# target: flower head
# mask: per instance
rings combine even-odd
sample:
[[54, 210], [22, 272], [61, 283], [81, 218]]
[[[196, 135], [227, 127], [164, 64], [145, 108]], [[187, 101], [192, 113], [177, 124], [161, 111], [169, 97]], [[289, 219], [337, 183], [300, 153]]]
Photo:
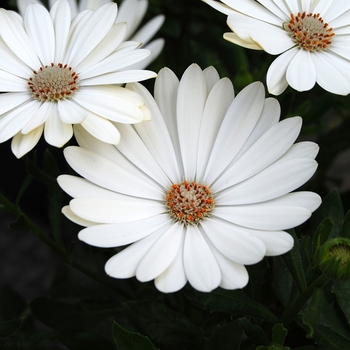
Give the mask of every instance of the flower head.
[[269, 92], [276, 95], [281, 94], [289, 85], [299, 91], [311, 90], [316, 83], [326, 90], [335, 94], [346, 95], [350, 93], [350, 25], [348, 16], [350, 4], [347, 0], [318, 0], [302, 1], [292, 0], [288, 2], [277, 0], [266, 1], [262, 0], [223, 0], [219, 2], [211, 0], [203, 0], [216, 9], [228, 15], [227, 23], [234, 33], [224, 33], [224, 39], [247, 48], [258, 50], [263, 50], [273, 55], [279, 55], [270, 66], [267, 75], [267, 84]]
[[256, 82], [245, 88], [235, 97], [231, 81], [226, 78], [220, 79], [215, 69], [211, 67], [203, 71], [193, 63], [179, 81], [171, 70], [165, 68], [160, 71], [155, 86], [155, 98], [139, 83], [128, 84], [129, 88], [142, 95], [152, 114], [152, 122], [132, 125], [120, 125], [122, 142], [116, 146], [103, 143], [91, 137], [80, 126], [76, 136], [81, 147], [67, 147], [64, 152], [67, 162], [83, 178], [66, 175], [58, 177], [59, 184], [73, 199], [62, 211], [68, 218], [86, 228], [79, 232], [79, 239], [94, 246], [109, 247], [129, 246], [111, 258], [104, 267], [108, 275], [118, 278], [136, 277], [140, 281], [155, 280], [156, 287], [162, 292], [173, 292], [182, 288], [188, 281], [196, 290], [208, 292], [220, 286], [227, 289], [243, 288], [249, 280], [245, 265], [257, 263], [266, 255], [271, 256], [285, 253], [293, 247], [293, 238], [284, 230], [303, 223], [320, 204], [320, 196], [311, 192], [291, 192], [306, 182], [315, 172], [317, 165], [314, 159], [319, 147], [311, 142], [301, 142], [293, 145], [301, 129], [301, 117], [294, 117], [279, 122], [280, 108], [278, 102], [270, 97], [266, 99], [262, 83]]
[[151, 53], [144, 49], [138, 49], [139, 42], [123, 42], [126, 31], [126, 23], [115, 24], [117, 13], [117, 4], [109, 3], [94, 10], [83, 11], [70, 21], [71, 8], [66, 0], [58, 0], [49, 12], [40, 4], [29, 4], [23, 19], [14, 12], [0, 9], [0, 50], [1, 54], [0, 71], [1, 82], [0, 89], [4, 93], [0, 95], [0, 142], [8, 141], [12, 136], [12, 150], [17, 157], [21, 157], [35, 146], [44, 130], [45, 141], [54, 146], [61, 147], [73, 136], [73, 125], [81, 124], [87, 131], [105, 142], [115, 144], [119, 142], [120, 134], [111, 121], [117, 121], [123, 123], [137, 123], [150, 118], [141, 95], [118, 85], [130, 82], [138, 81], [157, 76], [154, 72], [143, 70], [128, 70], [129, 66], [146, 58]]
[[[133, 69], [137, 68], [142, 69], [148, 66], [152, 61], [158, 57], [164, 46], [164, 39], [160, 38], [150, 41], [155, 34], [161, 27], [165, 19], [164, 15], [158, 15], [149, 21], [139, 29], [137, 30], [146, 13], [148, 5], [148, 0], [123, 0], [119, 7], [115, 22], [120, 23], [125, 22], [127, 26], [124, 40], [130, 40], [140, 42], [143, 48], [150, 50], [151, 54], [146, 58], [133, 64]], [[71, 15], [73, 19], [78, 13], [88, 9], [91, 10], [95, 10], [99, 7], [108, 3], [111, 0], [68, 0], [71, 8]], [[17, 4], [20, 14], [23, 16], [28, 5], [32, 3], [42, 3], [38, 0], [17, 0]], [[49, 7], [52, 8], [53, 4], [59, 0], [49, 0]]]

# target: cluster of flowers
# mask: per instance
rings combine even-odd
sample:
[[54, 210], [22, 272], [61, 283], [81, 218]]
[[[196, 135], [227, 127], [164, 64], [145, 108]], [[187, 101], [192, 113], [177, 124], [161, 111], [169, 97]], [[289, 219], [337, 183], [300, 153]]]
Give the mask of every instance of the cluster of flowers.
[[[61, 147], [74, 135], [79, 145], [64, 148], [66, 162], [81, 176], [61, 175], [57, 182], [73, 199], [62, 211], [70, 220], [84, 227], [79, 234], [79, 239], [96, 247], [116, 247], [129, 245], [108, 261], [105, 268], [108, 275], [118, 278], [136, 277], [139, 281], [153, 281], [161, 292], [175, 292], [188, 282], [199, 291], [209, 292], [219, 286], [228, 289], [242, 288], [248, 283], [247, 265], [259, 262], [263, 257], [282, 254], [293, 248], [293, 239], [285, 230], [305, 222], [322, 201], [314, 192], [292, 192], [306, 182], [316, 172], [318, 145], [312, 142], [294, 143], [300, 132], [302, 121], [299, 116], [280, 121], [280, 106], [275, 98], [266, 98], [263, 83], [252, 83], [236, 95], [229, 79], [220, 77], [213, 66], [203, 70], [193, 63], [179, 80], [169, 68], [163, 68], [158, 74], [144, 69], [161, 51], [164, 44], [162, 38], [148, 43], [163, 23], [164, 17], [159, 15], [133, 35], [147, 8], [147, 0], [124, 0], [119, 9], [115, 3], [102, 0], [76, 3], [63, 0], [53, 1], [48, 12], [38, 1], [18, 0], [19, 13], [0, 9], [0, 87], [0, 143], [12, 139], [12, 151], [19, 158], [34, 148], [42, 134], [50, 145]], [[281, 94], [288, 85], [299, 91], [312, 89], [316, 81], [324, 89], [337, 94], [350, 94], [350, 2], [346, 0], [257, 0], [226, 0], [221, 2], [204, 0], [210, 5], [228, 16], [228, 24], [233, 31], [224, 35], [225, 39], [244, 47], [280, 55], [272, 64], [267, 74], [267, 84], [270, 94]], [[154, 97], [138, 82], [155, 77]]]

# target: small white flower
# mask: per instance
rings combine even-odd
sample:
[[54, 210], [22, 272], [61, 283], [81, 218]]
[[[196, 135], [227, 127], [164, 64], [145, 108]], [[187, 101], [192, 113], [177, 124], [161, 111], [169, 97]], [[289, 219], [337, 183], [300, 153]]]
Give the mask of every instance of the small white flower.
[[91, 134], [105, 142], [117, 144], [121, 136], [111, 121], [131, 124], [150, 119], [149, 112], [144, 106], [144, 102], [141, 96], [130, 90], [117, 85], [147, 79], [157, 76], [154, 72], [143, 70], [129, 70], [129, 66], [149, 56], [149, 50], [138, 49], [139, 43], [130, 41], [123, 42], [126, 31], [126, 23], [115, 24], [117, 13], [117, 4], [109, 3], [94, 10], [87, 10], [80, 13], [71, 21], [70, 7], [67, 1], [58, 0], [49, 12], [40, 4], [29, 4], [23, 19], [14, 12], [0, 9], [0, 92], [7, 92], [0, 95], [0, 142], [4, 142], [12, 138], [12, 151], [17, 157], [21, 157], [35, 146], [44, 131], [45, 140], [53, 146], [62, 147], [73, 135], [73, 125], [80, 124]]
[[291, 192], [306, 182], [315, 172], [318, 163], [314, 160], [319, 147], [313, 142], [301, 142], [293, 145], [301, 129], [301, 117], [294, 117], [279, 122], [280, 110], [278, 102], [272, 98], [265, 99], [263, 85], [259, 82], [249, 85], [235, 97], [231, 81], [226, 78], [220, 79], [215, 69], [211, 67], [203, 71], [196, 65], [191, 65], [179, 81], [171, 70], [165, 68], [159, 73], [155, 86], [155, 98], [140, 84], [134, 83], [127, 86], [143, 96], [152, 115], [152, 122], [132, 125], [119, 125], [122, 141], [118, 146], [102, 143], [78, 127], [76, 136], [80, 147], [67, 147], [64, 152], [67, 162], [83, 178], [67, 175], [59, 176], [58, 181], [63, 190], [74, 198], [62, 211], [70, 220], [86, 227], [79, 234], [79, 239], [93, 246], [108, 247], [129, 246], [111, 258], [105, 267], [107, 274], [116, 278], [129, 278], [135, 276], [140, 281], [155, 280], [156, 287], [162, 292], [173, 292], [182, 288], [188, 281], [196, 290], [208, 292], [220, 286], [226, 289], [243, 288], [249, 280], [245, 265], [255, 264], [266, 256], [282, 255], [293, 247], [293, 238], [283, 230], [302, 224], [320, 204], [320, 196], [311, 192]]
[[[141, 42], [143, 48], [150, 50], [151, 54], [145, 59], [134, 64], [133, 68], [143, 69], [149, 65], [152, 61], [158, 57], [164, 46], [164, 39], [160, 38], [150, 41], [151, 39], [161, 27], [165, 19], [164, 15], [158, 15], [149, 21], [139, 29], [137, 30], [146, 13], [148, 6], [148, 0], [123, 0], [118, 9], [116, 23], [127, 22], [127, 27], [124, 40], [129, 40]], [[68, 0], [71, 7], [71, 13], [72, 19], [80, 12], [89, 9], [95, 10], [99, 7], [111, 1], [109, 0]], [[17, 0], [17, 4], [20, 14], [24, 17], [25, 10], [30, 3], [42, 3], [38, 0]], [[49, 0], [50, 9], [57, 0]]]
[[267, 74], [267, 84], [269, 92], [276, 95], [281, 94], [288, 85], [299, 91], [306, 91], [312, 89], [316, 83], [326, 90], [335, 94], [346, 95], [350, 93], [350, 2], [346, 0], [309, 0], [305, 1], [293, 0], [286, 1], [278, 0], [222, 0], [222, 3], [211, 0], [202, 0], [216, 9], [228, 15], [227, 23], [234, 33], [224, 33], [224, 39], [247, 48], [258, 50], [263, 50], [273, 55], [280, 55], [271, 65]]

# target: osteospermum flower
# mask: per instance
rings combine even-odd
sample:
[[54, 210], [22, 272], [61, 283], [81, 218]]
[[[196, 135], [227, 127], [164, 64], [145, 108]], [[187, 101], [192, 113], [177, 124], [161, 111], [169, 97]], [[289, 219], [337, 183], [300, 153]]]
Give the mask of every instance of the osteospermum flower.
[[139, 42], [122, 42], [126, 32], [126, 23], [114, 24], [117, 13], [117, 5], [112, 2], [100, 7], [96, 11], [86, 10], [70, 20], [70, 7], [67, 1], [61, 0], [54, 4], [50, 13], [40, 4], [29, 4], [23, 19], [15, 12], [0, 9], [0, 91], [7, 92], [0, 95], [0, 142], [8, 141], [12, 136], [12, 151], [17, 157], [21, 157], [35, 146], [44, 130], [45, 141], [54, 146], [61, 147], [72, 137], [73, 131], [72, 125], [80, 124], [89, 132], [103, 141], [114, 144], [119, 142], [120, 134], [111, 121], [117, 121], [123, 123], [138, 123], [149, 118], [149, 112], [144, 106], [144, 102], [140, 95], [117, 85], [151, 78], [157, 76], [154, 72], [143, 70], [128, 70], [129, 66], [144, 59], [151, 53], [147, 50], [138, 49]]
[[[137, 30], [146, 13], [148, 5], [148, 0], [123, 0], [118, 9], [116, 23], [127, 22], [127, 27], [124, 40], [129, 40], [141, 42], [143, 48], [151, 50], [151, 54], [145, 59], [134, 64], [132, 68], [139, 68], [139, 69], [147, 67], [154, 59], [158, 57], [164, 46], [164, 39], [160, 38], [150, 41], [155, 34], [161, 27], [165, 19], [164, 15], [158, 15], [149, 21], [139, 29]], [[87, 9], [96, 9], [100, 6], [109, 2], [109, 0], [80, 0], [78, 3], [77, 0], [68, 0], [71, 7], [71, 15], [73, 19], [78, 13]], [[28, 5], [32, 3], [42, 3], [38, 0], [17, 0], [17, 4], [20, 14], [23, 16]], [[57, 0], [49, 0], [50, 9]]]
[[288, 85], [299, 91], [304, 91], [312, 89], [316, 82], [324, 89], [335, 94], [346, 95], [350, 93], [350, 23], [349, 16], [350, 2], [346, 0], [311, 0], [305, 1], [291, 0], [287, 1], [277, 0], [222, 0], [222, 3], [210, 0], [203, 0], [216, 9], [228, 15], [227, 23], [234, 33], [224, 33], [224, 39], [247, 48], [265, 51], [273, 55], [280, 55], [270, 66], [267, 75], [267, 84], [269, 92], [276, 95], [281, 94]]
[[301, 117], [294, 117], [279, 122], [280, 106], [274, 98], [265, 98], [263, 84], [258, 82], [249, 85], [235, 97], [231, 82], [226, 78], [220, 80], [214, 67], [203, 71], [196, 65], [190, 65], [179, 82], [171, 70], [166, 68], [160, 71], [155, 86], [155, 100], [142, 85], [134, 83], [127, 86], [143, 96], [153, 116], [152, 122], [132, 125], [120, 125], [122, 141], [118, 146], [109, 145], [96, 140], [79, 127], [77, 139], [81, 147], [67, 147], [64, 152], [67, 162], [82, 178], [63, 174], [58, 179], [60, 186], [73, 198], [68, 206], [63, 208], [63, 212], [70, 220], [87, 227], [78, 233], [80, 240], [97, 247], [116, 247], [130, 245], [109, 260], [105, 267], [107, 274], [116, 278], [136, 277], [140, 282], [155, 280], [156, 287], [162, 292], [173, 292], [182, 288], [188, 281], [196, 290], [208, 292], [219, 286], [226, 289], [242, 288], [248, 283], [248, 276], [245, 266], [259, 262], [263, 257], [283, 254], [292, 248], [294, 239], [284, 230], [303, 223], [320, 204], [320, 196], [311, 192], [291, 192], [306, 182], [315, 172], [317, 165], [314, 159], [319, 147], [313, 142], [301, 142], [293, 145], [301, 129]]

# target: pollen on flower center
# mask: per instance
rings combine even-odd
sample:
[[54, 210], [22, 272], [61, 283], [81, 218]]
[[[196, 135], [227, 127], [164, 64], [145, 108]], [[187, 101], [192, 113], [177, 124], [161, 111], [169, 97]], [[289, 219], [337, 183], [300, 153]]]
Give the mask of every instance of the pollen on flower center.
[[72, 97], [74, 93], [79, 87], [79, 82], [77, 73], [72, 70], [73, 69], [66, 64], [64, 65], [60, 63], [58, 64], [51, 63], [51, 66], [40, 67], [39, 71], [33, 71], [33, 76], [29, 79], [28, 84], [34, 98], [43, 102], [48, 101], [56, 101]]
[[328, 23], [325, 23], [319, 13], [315, 14], [312, 13], [306, 14], [306, 12], [300, 13], [300, 11], [297, 15], [291, 14], [290, 17], [291, 17], [290, 21], [284, 24], [284, 28], [290, 35], [300, 48], [304, 49], [311, 52], [316, 51], [325, 50], [330, 45], [335, 34], [332, 27], [330, 29]]
[[166, 195], [165, 204], [168, 209], [169, 214], [175, 221], [179, 221], [185, 225], [192, 224], [197, 224], [204, 218], [209, 216], [209, 212], [214, 208], [214, 200], [209, 188], [203, 184], [199, 184], [192, 182], [183, 181], [181, 184], [172, 184]]

